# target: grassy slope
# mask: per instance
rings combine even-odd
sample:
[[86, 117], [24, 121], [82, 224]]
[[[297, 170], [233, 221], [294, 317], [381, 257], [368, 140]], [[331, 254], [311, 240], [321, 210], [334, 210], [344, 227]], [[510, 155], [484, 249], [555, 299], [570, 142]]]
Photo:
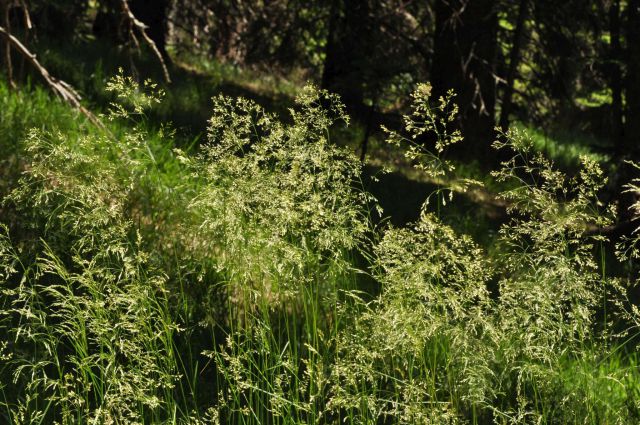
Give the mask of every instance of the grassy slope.
[[[2, 195], [17, 185], [17, 176], [33, 158], [23, 150], [28, 127], [59, 131], [63, 136], [59, 141], [96, 166], [83, 171], [113, 177], [117, 188], [128, 191], [118, 223], [123, 229], [122, 249], [149, 254], [149, 263], [126, 256], [145, 272], [120, 281], [134, 294], [152, 301], [146, 305], [153, 316], [117, 316], [118, 320], [145, 320], [162, 325], [160, 329], [138, 329], [126, 340], [165, 355], [166, 368], [148, 376], [125, 368], [126, 373], [158, 379], [163, 373], [182, 375], [174, 381], [175, 390], [156, 393], [152, 387], [140, 386], [143, 394], [162, 398], [163, 404], [153, 409], [153, 399], [134, 400], [146, 422], [174, 421], [172, 417], [204, 420], [206, 408], [217, 405], [208, 415], [226, 415], [238, 423], [298, 423], [318, 420], [372, 422], [378, 408], [407, 423], [452, 418], [509, 423], [530, 410], [551, 421], [599, 423], [611, 421], [626, 408], [632, 412], [639, 387], [635, 358], [623, 355], [624, 349], [601, 355], [602, 346], [589, 341], [577, 351], [558, 353], [548, 365], [526, 356], [515, 361], [514, 375], [501, 377], [506, 393], [495, 395], [493, 408], [468, 402], [471, 395], [454, 381], [464, 375], [454, 362], [480, 352], [458, 358], [446, 340], [425, 344], [423, 353], [405, 345], [406, 338], [423, 335], [413, 326], [427, 316], [413, 316], [402, 300], [417, 296], [411, 288], [403, 287], [402, 298], [390, 291], [368, 316], [368, 309], [341, 298], [358, 283], [356, 276], [336, 265], [317, 263], [314, 251], [306, 252], [302, 263], [297, 263], [298, 246], [282, 239], [288, 260], [266, 248], [271, 243], [254, 223], [232, 222], [247, 240], [218, 241], [194, 238], [186, 229], [191, 221], [202, 219], [185, 211], [192, 196], [208, 186], [205, 175], [196, 178], [171, 150], [176, 142], [148, 124], [133, 132], [144, 132], [144, 149], [125, 147], [135, 162], [121, 163], [120, 152], [106, 140], [85, 144], [82, 137], [100, 137], [84, 120], [37, 87], [12, 94], [0, 83], [0, 146], [6, 154], [2, 159]], [[208, 97], [220, 90], [236, 95], [250, 93], [255, 99], [271, 101], [275, 96], [245, 75], [235, 75], [226, 83], [227, 71], [215, 70], [216, 74], [185, 72], [168, 94], [168, 105], [151, 112], [151, 118], [172, 116], [174, 121], [189, 128], [177, 145], [189, 145], [195, 128], [204, 129], [201, 119], [208, 116]], [[394, 151], [372, 162], [395, 170], [371, 186], [398, 226], [418, 218], [418, 208], [435, 183], [409, 168]], [[477, 241], [492, 242], [486, 233], [497, 224], [491, 221], [490, 192], [456, 198], [454, 208], [441, 216], [463, 233], [475, 232]], [[3, 368], [3, 396], [9, 404], [0, 416], [23, 407], [30, 416], [42, 409], [32, 402], [20, 406], [11, 398], [18, 389], [10, 385], [9, 369]], [[75, 368], [85, 372], [75, 389], [100, 381], [115, 384], [119, 378], [108, 376], [107, 370]], [[46, 172], [56, 172], [83, 190], [96, 191], [94, 182], [76, 179], [64, 163], [55, 163]], [[409, 270], [397, 270], [398, 275], [375, 275], [387, 287], [424, 279]], [[84, 205], [59, 204], [57, 208], [74, 208], [85, 216], [83, 226], [92, 226], [93, 212], [105, 206], [88, 199]], [[72, 414], [65, 420], [75, 424], [73, 400], [68, 392], [56, 392], [57, 414]], [[66, 272], [97, 273], [102, 270], [83, 271], [81, 263], [55, 267], [48, 263], [38, 266], [51, 275], [63, 276]], [[3, 220], [14, 230], [24, 228], [26, 215], [15, 213], [11, 204], [3, 209]], [[43, 253], [66, 263], [67, 242], [42, 234], [55, 252]], [[97, 314], [123, 314], [117, 304], [106, 310], [83, 299], [73, 310], [81, 318], [82, 306]], [[58, 356], [84, 348], [73, 346], [74, 338], [47, 327], [50, 337], [71, 344], [58, 347]], [[325, 371], [334, 368], [339, 379], [353, 379], [354, 388], [337, 381], [347, 392], [337, 395]], [[276, 111], [291, 103], [293, 88], [285, 83], [274, 103]], [[367, 340], [377, 327], [399, 333], [388, 340]], [[430, 411], [420, 395], [446, 403], [448, 411]], [[72, 294], [84, 287], [82, 281], [64, 278], [62, 287]], [[112, 129], [120, 140], [132, 132], [132, 124], [113, 124]], [[157, 271], [167, 279], [159, 291], [147, 291]], [[384, 379], [355, 377], [348, 372], [360, 368], [362, 373], [386, 373]], [[107, 257], [100, 267], [126, 270], [122, 262]], [[508, 359], [495, 357], [493, 371], [507, 372]], [[300, 291], [285, 286], [302, 277], [309, 284]], [[360, 349], [381, 355], [369, 364], [359, 363], [368, 354]], [[514, 336], [507, 354], [517, 352], [522, 341]], [[257, 181], [247, 180], [244, 194], [249, 198]], [[292, 264], [303, 267], [304, 276], [285, 270]], [[558, 150], [559, 160], [570, 162], [572, 153]], [[514, 390], [520, 388], [528, 402], [520, 405]], [[344, 338], [360, 338], [369, 345], [359, 347]], [[472, 167], [462, 171], [463, 177], [479, 177]], [[48, 284], [33, 277], [33, 287], [42, 290]], [[118, 352], [117, 346], [102, 342], [105, 352]], [[46, 396], [46, 381], [33, 386]], [[332, 413], [325, 413], [323, 403], [335, 403]], [[460, 252], [446, 250], [443, 263]], [[224, 200], [234, 192], [216, 191]], [[136, 231], [142, 235], [142, 246], [136, 245]], [[278, 193], [273, 200], [286, 200], [286, 193]], [[106, 247], [90, 247], [92, 256]], [[380, 401], [394, 398], [395, 408]], [[460, 326], [442, 322], [452, 332]], [[354, 329], [346, 322], [355, 321], [362, 329]], [[341, 346], [347, 358], [336, 358]], [[127, 392], [119, 393], [122, 400], [130, 400]], [[402, 239], [388, 241], [393, 249]], [[424, 250], [438, 249], [438, 241]], [[172, 326], [181, 327], [184, 331], [173, 333]], [[274, 83], [267, 79], [263, 84], [269, 88]], [[401, 249], [412, 250], [413, 241]], [[542, 267], [540, 276], [552, 270]], [[310, 393], [320, 401], [311, 403]], [[98, 67], [93, 77], [101, 79]], [[158, 333], [170, 339], [155, 339]], [[98, 338], [88, 330], [88, 338]], [[105, 100], [96, 95], [94, 102]]]
[[[151, 122], [170, 122], [177, 131], [176, 145], [186, 147], [201, 143], [205, 136], [207, 123], [210, 116], [211, 98], [220, 93], [235, 97], [240, 96], [252, 99], [286, 119], [296, 93], [304, 83], [299, 77], [294, 80], [272, 76], [267, 73], [242, 69], [213, 61], [185, 57], [176, 60], [171, 70], [173, 84], [165, 87], [167, 100], [149, 112]], [[125, 53], [111, 50], [99, 41], [81, 41], [76, 44], [60, 46], [42, 46], [44, 63], [57, 75], [62, 75], [83, 92], [91, 102], [102, 105], [112, 100], [103, 93], [107, 77], [115, 74], [121, 63], [133, 63], [136, 68], [127, 71], [149, 70], [139, 77], [162, 81], [154, 57], [134, 55], [132, 62]], [[369, 173], [381, 177], [379, 182], [366, 182], [368, 188], [380, 201], [395, 224], [405, 224], [417, 217], [416, 206], [436, 187], [449, 184], [452, 182], [435, 181], [412, 167], [400, 151], [386, 144], [384, 132], [373, 129], [367, 163], [372, 166]], [[444, 219], [462, 232], [471, 234], [484, 245], [490, 244], [495, 230], [505, 219], [505, 204], [496, 198], [496, 194], [505, 188], [485, 173], [478, 164], [458, 163], [455, 179], [469, 178], [483, 182], [484, 187], [465, 192], [459, 192], [460, 196]], [[574, 137], [570, 134], [547, 135], [533, 128], [525, 128], [533, 141], [536, 150], [542, 152], [563, 170], [577, 170], [580, 155], [586, 155], [600, 161], [608, 159], [594, 150], [594, 141]], [[336, 132], [333, 142], [359, 153], [364, 130], [360, 124], [354, 123], [347, 129]], [[393, 171], [388, 177], [382, 177], [382, 169]], [[526, 127], [518, 123], [518, 129]]]

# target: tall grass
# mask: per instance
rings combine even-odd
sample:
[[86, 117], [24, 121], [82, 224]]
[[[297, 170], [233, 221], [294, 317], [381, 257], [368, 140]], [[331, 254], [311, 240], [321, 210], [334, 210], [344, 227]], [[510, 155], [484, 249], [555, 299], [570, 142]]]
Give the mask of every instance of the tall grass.
[[[248, 100], [215, 97], [207, 141], [197, 153], [172, 149], [172, 132], [167, 128], [152, 130], [143, 112], [163, 95], [151, 82], [139, 87], [121, 74], [106, 86], [117, 98], [108, 115], [117, 137], [86, 127], [32, 129], [21, 138], [22, 178], [12, 181], [3, 207], [14, 212], [0, 232], [0, 418], [3, 423], [133, 423], [254, 424], [395, 423], [418, 424], [473, 423], [637, 423], [639, 416], [640, 375], [632, 345], [640, 322], [637, 306], [627, 297], [626, 282], [607, 277], [597, 249], [606, 241], [593, 230], [611, 223], [612, 210], [597, 200], [606, 178], [595, 161], [584, 157], [580, 174], [570, 177], [555, 169], [522, 131], [507, 132], [495, 146], [513, 154], [494, 175], [510, 189], [502, 194], [512, 207], [510, 221], [503, 227], [490, 255], [471, 238], [444, 224], [439, 216], [455, 199], [447, 187], [426, 198], [418, 220], [405, 228], [372, 225], [377, 201], [362, 190], [360, 163], [354, 155], [330, 142], [334, 129], [349, 120], [336, 97], [310, 86], [302, 90], [286, 121]], [[414, 165], [436, 177], [454, 175], [455, 167], [443, 157], [449, 145], [463, 142], [458, 132], [446, 131], [457, 112], [452, 94], [435, 102], [424, 84], [413, 94], [414, 110], [401, 130], [389, 133], [389, 142], [404, 147]], [[619, 251], [631, 258], [638, 253], [633, 242]], [[435, 134], [433, 148], [419, 141], [424, 133]], [[8, 102], [20, 102], [21, 93], [5, 93]], [[459, 179], [463, 189], [481, 182]]]

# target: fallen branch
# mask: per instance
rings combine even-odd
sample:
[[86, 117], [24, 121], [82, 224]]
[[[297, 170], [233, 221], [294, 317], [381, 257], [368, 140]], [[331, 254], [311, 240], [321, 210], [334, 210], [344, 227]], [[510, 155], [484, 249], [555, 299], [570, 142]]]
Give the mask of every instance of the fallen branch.
[[19, 40], [11, 34], [2, 26], [0, 26], [0, 35], [4, 37], [8, 44], [15, 48], [40, 74], [48, 85], [54, 92], [58, 96], [74, 108], [78, 110], [90, 120], [94, 124], [101, 129], [106, 130], [104, 124], [91, 112], [80, 103], [81, 97], [69, 84], [50, 75], [46, 68], [41, 65], [34, 54]]
[[133, 31], [133, 27], [137, 28], [138, 31], [152, 50], [160, 62], [163, 72], [165, 80], [170, 84], [171, 79], [164, 59], [156, 44], [148, 35], [146, 29], [149, 27], [143, 23], [135, 17], [135, 16], [131, 11], [127, 0], [121, 0], [121, 5], [123, 13], [129, 22], [129, 35], [136, 46], [139, 50], [139, 44]]

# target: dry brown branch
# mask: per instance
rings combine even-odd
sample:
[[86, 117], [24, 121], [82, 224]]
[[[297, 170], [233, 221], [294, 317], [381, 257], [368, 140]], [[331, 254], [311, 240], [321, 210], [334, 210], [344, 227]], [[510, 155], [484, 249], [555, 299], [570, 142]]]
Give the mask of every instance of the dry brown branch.
[[39, 62], [34, 54], [19, 40], [11, 34], [2, 26], [0, 26], [0, 35], [3, 36], [9, 46], [11, 46], [25, 58], [40, 74], [48, 85], [54, 92], [58, 96], [70, 105], [81, 112], [84, 115], [94, 124], [105, 131], [106, 129], [105, 125], [91, 112], [80, 103], [81, 98], [77, 92], [67, 83], [52, 76]]
[[20, 3], [20, 7], [22, 8], [25, 27], [27, 30], [31, 30], [33, 27], [30, 15], [25, 0], [21, 0]]
[[129, 35], [136, 46], [139, 50], [139, 44], [137, 38], [134, 33], [132, 28], [135, 27], [157, 57], [161, 65], [165, 80], [170, 84], [171, 79], [164, 59], [156, 44], [148, 35], [146, 31], [147, 25], [138, 20], [131, 11], [129, 6], [127, 0], [121, 0], [122, 11], [129, 23]]

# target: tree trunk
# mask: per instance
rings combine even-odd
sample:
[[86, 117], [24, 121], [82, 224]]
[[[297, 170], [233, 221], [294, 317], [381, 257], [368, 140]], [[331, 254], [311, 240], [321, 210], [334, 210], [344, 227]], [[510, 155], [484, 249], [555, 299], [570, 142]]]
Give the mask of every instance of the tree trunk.
[[127, 38], [122, 17], [121, 8], [120, 4], [118, 0], [100, 0], [98, 9], [92, 25], [92, 31], [95, 36], [100, 39], [104, 39], [118, 43], [123, 43]]
[[491, 145], [494, 139], [496, 88], [494, 73], [495, 59], [497, 48], [497, 16], [495, 8], [496, 2], [489, 0], [437, 0], [435, 9], [436, 19], [436, 31], [434, 43], [434, 55], [431, 73], [431, 81], [433, 88], [433, 94], [437, 97], [445, 95], [449, 89], [454, 89], [457, 94], [457, 103], [460, 109], [460, 125], [465, 141], [462, 153], [483, 160], [488, 159]]
[[322, 78], [322, 87], [328, 90], [331, 90], [335, 84], [335, 81], [338, 75], [339, 61], [339, 49], [337, 37], [340, 14], [340, 0], [332, 0], [330, 10], [329, 16], [328, 31], [326, 43], [324, 64]]
[[622, 74], [620, 64], [622, 57], [620, 38], [621, 32], [620, 5], [620, 0], [613, 0], [609, 10], [610, 55], [609, 62], [610, 87], [612, 91], [612, 102], [611, 106], [612, 112], [612, 135], [617, 155], [623, 154], [624, 150], [623, 119], [622, 90]]
[[[614, 114], [620, 114], [621, 133], [620, 138], [616, 146], [617, 166], [616, 174], [612, 176], [612, 186], [618, 199], [618, 222], [630, 221], [635, 213], [630, 209], [637, 201], [637, 193], [624, 191], [627, 183], [638, 177], [638, 170], [623, 159], [638, 160], [638, 151], [637, 147], [640, 141], [640, 83], [638, 76], [640, 72], [640, 0], [628, 0], [626, 12], [627, 24], [625, 28], [626, 48], [624, 52], [619, 45], [620, 53], [624, 53], [624, 62], [626, 66], [626, 78], [619, 78], [620, 84], [615, 82], [615, 78], [612, 74], [612, 105]], [[619, 1], [615, 0], [610, 15], [611, 43], [612, 53], [614, 53], [614, 43], [619, 43], [619, 37], [620, 21], [619, 16], [615, 18], [615, 8], [620, 6]], [[626, 99], [626, 109], [622, 104], [622, 90]], [[622, 115], [627, 119], [623, 123]], [[614, 110], [618, 107], [618, 113]], [[616, 84], [620, 86], [616, 88]]]
[[[7, 37], [4, 45], [4, 49], [3, 53], [4, 57], [4, 63], [6, 68], [7, 76], [7, 80], [10, 88], [15, 88], [15, 84], [13, 80], [13, 67], [11, 53], [11, 44], [9, 38]], [[8, 0], [0, 0], [0, 11], [2, 15], [2, 24], [10, 35], [11, 32], [10, 5]]]
[[625, 83], [626, 113], [625, 132], [624, 136], [625, 142], [624, 150], [634, 159], [637, 157], [638, 147], [640, 143], [640, 31], [640, 0], [629, 0], [627, 8], [627, 17], [626, 40], [627, 41], [626, 52], [627, 69]]
[[512, 47], [510, 52], [509, 67], [507, 72], [505, 89], [502, 100], [500, 120], [499, 125], [503, 131], [507, 131], [509, 126], [509, 120], [513, 107], [513, 96], [515, 80], [520, 61], [521, 51], [523, 47], [525, 33], [525, 29], [529, 6], [529, 0], [520, 0], [516, 25], [514, 33]]
[[168, 21], [167, 17], [169, 5], [169, 0], [129, 0], [130, 8], [133, 14], [148, 27], [146, 31], [149, 36], [153, 41], [164, 58], [168, 58], [166, 50], [166, 41], [168, 29]]
[[322, 78], [322, 87], [340, 95], [350, 114], [357, 119], [362, 119], [364, 110], [364, 100], [363, 73], [365, 65], [366, 43], [371, 34], [367, 34], [369, 7], [368, 1], [333, 0], [331, 4], [329, 27], [326, 46], [324, 66]]

